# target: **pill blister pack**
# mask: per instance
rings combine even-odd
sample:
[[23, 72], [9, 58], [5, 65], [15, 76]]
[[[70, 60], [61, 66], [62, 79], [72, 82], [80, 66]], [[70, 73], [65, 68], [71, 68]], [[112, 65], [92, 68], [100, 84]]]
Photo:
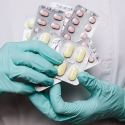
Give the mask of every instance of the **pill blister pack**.
[[31, 32], [34, 25], [34, 22], [35, 16], [27, 15], [27, 17], [25, 19], [24, 28], [23, 37], [23, 41], [29, 40], [30, 38]]
[[33, 39], [37, 39], [41, 41], [42, 41], [47, 44], [53, 49], [60, 54], [61, 54], [64, 59], [64, 62], [59, 66], [54, 66], [56, 67], [58, 72], [56, 78], [71, 84], [74, 85], [78, 85], [79, 83], [76, 77], [78, 73], [79, 72], [84, 71], [87, 65], [88, 61], [88, 59], [91, 53], [89, 49], [86, 47], [81, 45], [74, 42], [73, 42], [66, 40], [62, 37], [51, 31], [50, 32], [48, 31], [41, 30], [36, 36], [32, 35], [34, 36]]
[[98, 24], [99, 16], [93, 12], [85, 8], [80, 5], [77, 5], [74, 10], [68, 22], [61, 35], [62, 36], [66, 39], [69, 40], [76, 41], [74, 42], [79, 42], [79, 41], [84, 39], [88, 37], [91, 38]]
[[86, 70], [100, 63], [101, 61], [95, 47], [92, 40], [90, 38], [86, 38], [86, 39], [79, 41], [79, 45], [80, 43], [81, 45], [89, 48], [91, 52], [91, 54], [88, 60], [88, 63], [85, 69]]
[[66, 25], [69, 20], [70, 16], [71, 17], [73, 10], [73, 8], [69, 6], [58, 3], [52, 2], [52, 4], [51, 2], [49, 6], [53, 8], [61, 10], [65, 12], [65, 19], [63, 23], [63, 29], [64, 29]]
[[[36, 33], [37, 34], [41, 29], [46, 30], [54, 31], [59, 35], [60, 35], [63, 25], [63, 21], [65, 17], [65, 13], [63, 11], [59, 10], [49, 7], [41, 5], [42, 6], [39, 6], [36, 17], [33, 30], [32, 29], [32, 34], [34, 34], [34, 37]], [[33, 38], [33, 35], [31, 35], [32, 36]]]
[[[59, 66], [54, 66], [57, 68], [58, 74], [54, 79], [54, 84], [56, 84], [62, 81], [65, 81], [73, 85], [79, 85], [78, 81], [76, 77], [78, 72], [80, 72], [92, 67], [96, 65], [100, 62], [100, 59], [91, 39], [90, 39], [92, 36], [98, 24], [99, 18], [99, 16], [93, 12], [85, 8], [80, 5], [77, 5], [74, 10], [72, 7], [65, 5], [54, 2], [50, 3], [49, 7], [45, 6], [39, 6], [36, 17], [32, 16], [27, 18], [26, 17], [25, 26], [23, 37], [23, 40], [29, 40], [29, 36], [31, 40], [33, 39], [37, 39], [47, 44], [56, 51], [61, 54], [64, 58], [64, 62]], [[40, 85], [38, 85], [34, 88], [38, 91], [42, 91], [51, 86], [47, 87]], [[70, 52], [67, 49], [69, 48]], [[81, 55], [81, 56], [77, 56], [77, 55]]]

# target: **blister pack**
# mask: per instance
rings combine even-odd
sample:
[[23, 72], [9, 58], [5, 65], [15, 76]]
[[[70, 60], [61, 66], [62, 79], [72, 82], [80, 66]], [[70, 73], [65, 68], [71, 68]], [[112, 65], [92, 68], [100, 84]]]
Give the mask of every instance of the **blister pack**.
[[49, 7], [47, 7], [42, 5], [40, 6], [39, 6], [35, 20], [34, 26], [32, 32], [31, 39], [33, 38], [33, 34], [35, 36], [41, 29], [46, 30], [54, 31], [59, 35], [60, 35], [63, 25], [63, 21], [65, 17], [65, 13], [63, 11], [59, 10]]
[[74, 42], [79, 42], [79, 41], [84, 39], [88, 37], [91, 38], [98, 24], [99, 16], [93, 12], [85, 8], [80, 5], [77, 5], [74, 10], [68, 22], [61, 35], [62, 36], [66, 39], [69, 40], [76, 41]]
[[79, 45], [80, 43], [81, 45], [86, 47], [90, 49], [91, 53], [91, 54], [88, 60], [88, 63], [85, 69], [86, 70], [100, 63], [101, 61], [95, 47], [92, 40], [90, 38], [86, 38], [86, 39], [79, 41]]
[[69, 20], [70, 16], [71, 17], [73, 10], [73, 8], [69, 6], [58, 3], [52, 2], [52, 4], [51, 2], [49, 6], [53, 8], [61, 10], [65, 12], [65, 19], [63, 23], [63, 29], [64, 29], [66, 25]]
[[56, 78], [71, 84], [74, 85], [78, 85], [79, 83], [76, 77], [78, 73], [79, 72], [84, 71], [88, 62], [88, 59], [91, 53], [89, 49], [88, 48], [77, 43], [66, 40], [62, 37], [51, 31], [49, 32], [50, 31], [41, 30], [36, 36], [32, 35], [34, 36], [33, 39], [37, 39], [41, 41], [42, 41], [47, 44], [53, 49], [60, 54], [61, 54], [64, 59], [64, 62], [59, 66], [54, 66], [57, 68], [58, 74], [55, 78]]
[[24, 28], [23, 37], [23, 41], [29, 40], [30, 38], [31, 32], [34, 25], [34, 22], [35, 16], [26, 15], [28, 16], [25, 18]]

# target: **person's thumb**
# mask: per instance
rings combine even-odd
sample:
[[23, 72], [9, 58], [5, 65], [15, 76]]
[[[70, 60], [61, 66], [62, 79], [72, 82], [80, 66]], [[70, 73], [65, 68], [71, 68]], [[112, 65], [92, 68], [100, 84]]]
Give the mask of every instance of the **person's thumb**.
[[99, 90], [100, 90], [101, 85], [102, 83], [97, 79], [88, 73], [86, 72], [80, 72], [77, 77], [78, 80], [80, 84], [86, 88], [91, 94], [93, 94]]

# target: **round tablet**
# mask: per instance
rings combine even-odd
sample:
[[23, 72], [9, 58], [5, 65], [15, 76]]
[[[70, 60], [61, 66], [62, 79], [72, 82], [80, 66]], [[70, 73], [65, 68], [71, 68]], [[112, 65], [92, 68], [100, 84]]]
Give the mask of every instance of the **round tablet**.
[[80, 37], [83, 39], [87, 38], [87, 34], [85, 33], [81, 33]]
[[72, 22], [74, 25], [78, 25], [79, 24], [79, 20], [77, 18], [73, 18]]
[[46, 24], [46, 21], [42, 20], [43, 19], [38, 19], [37, 23], [38, 21], [38, 25], [39, 24], [43, 26], [47, 25]]
[[65, 34], [64, 37], [66, 40], [70, 40], [71, 38], [71, 36], [67, 34]]
[[42, 16], [47, 17], [49, 16], [49, 13], [47, 11], [41, 10], [40, 13]]
[[94, 57], [90, 56], [88, 60], [91, 64], [92, 63], [94, 62]]
[[86, 43], [81, 44], [86, 47], [88, 47], [90, 46]]
[[67, 24], [67, 22], [65, 20], [63, 23], [64, 28]]
[[93, 24], [97, 21], [96, 20], [94, 17], [90, 17], [89, 20], [90, 23]]
[[82, 17], [84, 14], [82, 10], [78, 10], [76, 13], [78, 17]]
[[86, 25], [85, 28], [86, 31], [89, 32], [93, 29], [92, 28], [90, 25]]
[[74, 33], [75, 32], [75, 28], [71, 26], [70, 27], [69, 25], [68, 30], [70, 33]]
[[39, 28], [35, 28], [34, 32], [35, 31], [37, 33], [38, 33], [40, 29]]
[[32, 29], [34, 24], [34, 20], [29, 20], [27, 23], [28, 28]]
[[65, 17], [69, 19], [71, 16], [71, 12], [67, 12], [65, 16]]
[[62, 16], [58, 14], [54, 14], [54, 19], [60, 21], [62, 20]]

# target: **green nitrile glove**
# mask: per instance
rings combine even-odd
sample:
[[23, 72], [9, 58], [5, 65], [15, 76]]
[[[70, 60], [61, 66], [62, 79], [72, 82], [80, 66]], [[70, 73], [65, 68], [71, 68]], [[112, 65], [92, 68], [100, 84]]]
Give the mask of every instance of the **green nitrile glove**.
[[16, 82], [12, 80], [15, 78], [21, 78], [25, 80], [27, 80], [32, 83], [37, 84], [39, 83], [45, 85], [45, 86], [52, 85], [54, 81], [52, 77], [54, 77], [57, 73], [56, 67], [55, 69], [52, 65], [53, 64], [54, 64], [58, 65], [62, 63], [63, 59], [61, 56], [47, 45], [44, 43], [40, 41], [26, 41], [24, 42], [20, 42], [16, 43], [14, 42], [6, 43], [0, 50], [0, 93], [5, 92], [20, 93], [24, 94], [25, 93], [31, 93], [35, 92], [34, 86], [30, 84], [28, 84], [21, 82]]
[[54, 120], [59, 121], [66, 121], [75, 124], [84, 124], [92, 122], [98, 120], [112, 117], [117, 119], [121, 121], [125, 121], [125, 91], [121, 88], [113, 84], [102, 81], [99, 80], [85, 72], [81, 72], [78, 76], [79, 83], [83, 86], [91, 93], [91, 97], [86, 100], [81, 100], [73, 102], [64, 102], [61, 96], [61, 88], [59, 84], [56, 85], [51, 88], [50, 93], [50, 99], [45, 96], [44, 94], [40, 93], [36, 93], [29, 96], [30, 99], [35, 106], [44, 114], [48, 117]]

